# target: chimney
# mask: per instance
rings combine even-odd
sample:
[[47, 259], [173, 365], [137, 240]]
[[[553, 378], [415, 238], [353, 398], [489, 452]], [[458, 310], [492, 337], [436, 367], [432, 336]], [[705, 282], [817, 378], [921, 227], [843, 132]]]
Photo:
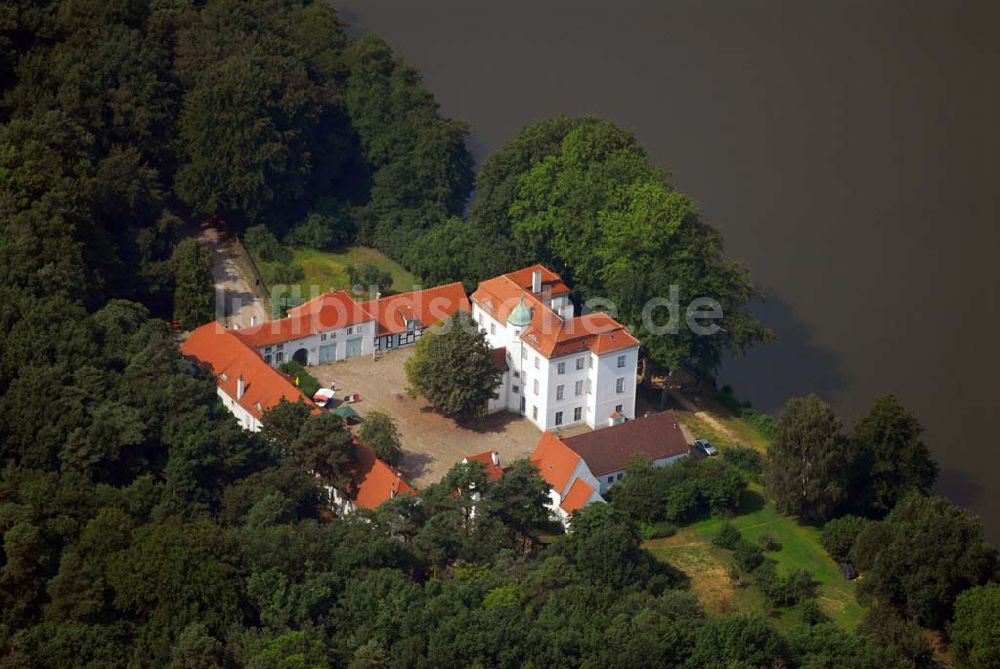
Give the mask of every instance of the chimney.
[[240, 375], [237, 380], [237, 400], [240, 400], [243, 396], [245, 392], [245, 383], [244, 376]]
[[535, 294], [540, 294], [542, 287], [542, 273], [541, 269], [535, 269], [532, 273], [532, 292]]
[[493, 465], [498, 467], [500, 463], [499, 454], [497, 451], [493, 451], [491, 454], [492, 461]]

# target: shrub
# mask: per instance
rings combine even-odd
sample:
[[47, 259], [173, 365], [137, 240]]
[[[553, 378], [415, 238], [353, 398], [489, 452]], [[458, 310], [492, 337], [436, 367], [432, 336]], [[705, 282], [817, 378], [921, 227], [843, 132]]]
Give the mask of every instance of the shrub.
[[757, 582], [768, 601], [774, 605], [780, 607], [793, 606], [803, 600], [814, 596], [815, 587], [812, 575], [807, 571], [800, 569], [796, 569], [786, 574], [778, 574], [773, 561], [766, 560], [754, 572]]
[[302, 365], [295, 361], [288, 361], [283, 363], [279, 366], [279, 370], [288, 376], [298, 387], [304, 395], [311, 398], [320, 387], [319, 383]]
[[827, 522], [823, 527], [821, 539], [821, 544], [828, 553], [838, 562], [849, 561], [851, 550], [855, 543], [858, 536], [872, 521], [858, 516], [848, 515]]
[[287, 248], [282, 245], [271, 231], [263, 224], [250, 227], [244, 233], [243, 240], [246, 247], [251, 254], [266, 262], [277, 262], [286, 263], [290, 261], [291, 255]]
[[730, 523], [726, 522], [720, 528], [712, 540], [713, 544], [722, 548], [733, 550], [737, 548], [742, 541], [742, 536], [738, 529]]
[[740, 445], [736, 445], [732, 447], [723, 449], [721, 454], [724, 460], [747, 473], [754, 475], [760, 475], [764, 470], [764, 459], [760, 452], [752, 448]]
[[265, 280], [270, 284], [293, 284], [303, 280], [305, 277], [305, 272], [303, 268], [294, 264], [281, 262], [269, 268], [265, 273]]
[[826, 623], [830, 621], [829, 617], [821, 610], [815, 598], [809, 598], [803, 600], [799, 605], [802, 621], [806, 624], [811, 626]]
[[765, 551], [772, 552], [781, 550], [781, 545], [779, 541], [769, 533], [764, 533], [759, 536], [758, 542], [761, 548]]
[[311, 213], [291, 230], [285, 238], [285, 242], [289, 245], [299, 247], [304, 247], [321, 250], [330, 250], [334, 244], [334, 236], [333, 231], [326, 220], [320, 215]]
[[737, 566], [745, 572], [751, 572], [761, 565], [765, 559], [763, 550], [756, 544], [744, 540], [740, 540], [734, 551], [733, 558]]
[[652, 523], [645, 523], [640, 527], [642, 536], [644, 540], [663, 538], [668, 538], [675, 535], [677, 531], [677, 527], [673, 523], [663, 521]]

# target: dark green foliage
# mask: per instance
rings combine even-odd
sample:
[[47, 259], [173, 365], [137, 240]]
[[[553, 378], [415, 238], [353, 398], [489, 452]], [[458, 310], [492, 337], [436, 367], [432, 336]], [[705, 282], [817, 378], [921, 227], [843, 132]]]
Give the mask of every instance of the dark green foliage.
[[290, 360], [279, 365], [279, 370], [283, 373], [288, 376], [292, 383], [307, 397], [313, 397], [320, 385], [316, 378], [302, 365], [294, 360]]
[[846, 500], [850, 489], [850, 473], [854, 461], [851, 447], [841, 432], [841, 423], [828, 405], [814, 394], [804, 398], [794, 398], [788, 401], [778, 417], [778, 440], [769, 450], [769, 469], [767, 475], [767, 489], [781, 511], [795, 515], [807, 522], [822, 522], [831, 518]]
[[[608, 122], [593, 117], [573, 118], [558, 117], [527, 128], [484, 162], [469, 216], [498, 258], [512, 267], [540, 260], [563, 274], [583, 301], [596, 296], [615, 301], [620, 319], [633, 327], [653, 361], [668, 368], [682, 363], [703, 374], [715, 371], [725, 350], [737, 354], [754, 344], [771, 339], [768, 329], [747, 314], [746, 305], [759, 296], [743, 268], [723, 255], [719, 233], [703, 223], [695, 205], [673, 187], [664, 171], [652, 166], [633, 136]], [[723, 309], [722, 328], [709, 337], [699, 336], [684, 324], [688, 303], [698, 296], [712, 296]], [[670, 298], [671, 286], [678, 287], [679, 319], [672, 328], [667, 308], [657, 310], [652, 319], [658, 327], [649, 329], [641, 314], [650, 297]], [[474, 274], [480, 269], [470, 263], [468, 273]], [[475, 261], [475, 253], [462, 256]]]
[[912, 492], [881, 522], [870, 524], [858, 536], [851, 552], [851, 560], [860, 570], [863, 577], [859, 583], [859, 596], [888, 604], [900, 613], [924, 626], [940, 630], [951, 617], [955, 600], [963, 590], [986, 583], [997, 574], [997, 551], [983, 539], [980, 520], [942, 497], [925, 497]]
[[675, 535], [678, 529], [676, 525], [666, 521], [660, 521], [653, 523], [645, 523], [640, 526], [641, 535], [644, 540], [655, 539], [668, 538]]
[[177, 246], [171, 259], [175, 279], [174, 302], [174, 318], [183, 329], [192, 329], [213, 319], [214, 315], [214, 283], [211, 268], [211, 260], [208, 250], [191, 237], [181, 241]]
[[816, 599], [812, 598], [808, 598], [799, 603], [799, 609], [802, 620], [805, 624], [812, 626], [829, 623], [830, 619], [821, 609]]
[[916, 490], [926, 495], [934, 484], [938, 468], [927, 447], [920, 439], [923, 429], [914, 415], [901, 405], [893, 394], [876, 399], [867, 413], [855, 425], [850, 437], [859, 456], [857, 468], [859, 478], [858, 489], [861, 493], [855, 506], [861, 514], [877, 517], [885, 516], [909, 491]]
[[835, 561], [849, 561], [851, 551], [859, 534], [873, 522], [861, 517], [847, 515], [829, 521], [824, 525], [821, 538], [822, 545]]
[[755, 449], [739, 445], [736, 445], [731, 447], [722, 449], [721, 452], [722, 458], [754, 479], [764, 472], [765, 468], [765, 461], [763, 455]]
[[438, 409], [448, 415], [459, 417], [481, 416], [486, 412], [488, 402], [500, 381], [500, 373], [490, 358], [490, 349], [484, 335], [468, 314], [460, 311], [425, 333], [417, 343], [413, 354], [405, 363], [407, 378], [413, 390], [422, 394]]
[[738, 568], [747, 573], [753, 572], [758, 567], [762, 564], [765, 559], [763, 549], [758, 545], [745, 540], [740, 540], [734, 548], [733, 555], [733, 559]]
[[879, 666], [903, 669], [927, 669], [936, 666], [932, 648], [929, 641], [924, 635], [919, 625], [912, 621], [901, 617], [890, 608], [877, 604], [871, 607], [858, 628], [858, 633], [871, 640], [872, 646], [876, 649], [871, 655], [880, 662], [869, 666]]
[[360, 286], [365, 290], [374, 289], [369, 292], [378, 292], [387, 290], [391, 288], [393, 283], [393, 278], [390, 272], [381, 270], [376, 266], [366, 262], [359, 267], [348, 265], [344, 268], [348, 275], [351, 284]]
[[774, 536], [768, 533], [762, 533], [758, 539], [758, 543], [763, 550], [769, 552], [773, 552], [781, 550], [781, 544]]
[[779, 666], [788, 653], [784, 639], [762, 618], [735, 615], [723, 618], [715, 618], [708, 621], [699, 634], [690, 662], [691, 666], [700, 667], [707, 669], [729, 669], [733, 667], [754, 667]]
[[959, 660], [966, 666], [976, 669], [995, 669], [1000, 667], [1000, 585], [992, 584], [968, 589], [958, 597], [955, 604], [955, 617], [950, 629], [951, 644]]
[[247, 228], [243, 235], [244, 244], [249, 252], [265, 262], [277, 262], [286, 263], [290, 261], [291, 255], [287, 248], [282, 245], [272, 231], [262, 224]]
[[736, 511], [747, 484], [737, 471], [726, 463], [717, 460], [687, 458], [665, 467], [655, 468], [649, 460], [637, 459], [630, 464], [625, 477], [609, 492], [613, 504], [637, 520], [651, 522], [665, 519], [673, 523], [686, 523], [707, 515], [721, 515]]
[[721, 525], [718, 531], [712, 538], [712, 543], [717, 546], [731, 550], [736, 549], [742, 541], [742, 536], [738, 529], [730, 523], [726, 522]]
[[394, 420], [391, 415], [380, 411], [370, 411], [365, 416], [358, 433], [358, 437], [360, 441], [374, 448], [377, 457], [394, 467], [398, 466], [402, 457], [402, 451], [400, 437]]
[[775, 606], [782, 607], [790, 607], [815, 595], [815, 583], [810, 572], [800, 569], [796, 569], [780, 574], [771, 560], [762, 560], [753, 573], [755, 580], [768, 600]]

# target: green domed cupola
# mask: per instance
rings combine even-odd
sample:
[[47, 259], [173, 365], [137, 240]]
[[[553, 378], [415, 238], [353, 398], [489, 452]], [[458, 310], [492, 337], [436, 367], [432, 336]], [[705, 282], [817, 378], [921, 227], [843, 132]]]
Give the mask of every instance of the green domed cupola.
[[521, 298], [520, 302], [511, 312], [508, 318], [508, 324], [515, 327], [522, 328], [530, 325], [532, 316], [532, 310], [526, 304], [524, 298]]

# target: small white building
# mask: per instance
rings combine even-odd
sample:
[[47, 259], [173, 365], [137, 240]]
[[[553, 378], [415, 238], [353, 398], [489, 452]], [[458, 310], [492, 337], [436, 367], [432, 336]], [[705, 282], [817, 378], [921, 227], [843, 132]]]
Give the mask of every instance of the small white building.
[[373, 354], [377, 327], [376, 319], [363, 308], [346, 291], [331, 291], [291, 310], [288, 317], [234, 331], [241, 340], [258, 353], [267, 364], [274, 366], [293, 360], [303, 365], [325, 364], [358, 356]]
[[561, 437], [550, 432], [543, 434], [530, 460], [550, 487], [550, 512], [564, 523], [568, 523], [572, 513], [589, 504], [604, 501], [603, 495], [616, 483], [624, 477], [627, 466], [635, 456], [650, 459], [655, 467], [663, 467], [689, 455], [690, 449], [673, 412], [668, 411], [633, 420], [621, 420], [611, 427], [570, 437]]
[[557, 274], [539, 264], [481, 282], [472, 296], [472, 313], [492, 348], [503, 351], [507, 369], [488, 409], [491, 413], [506, 410], [523, 414], [542, 431], [584, 424], [594, 429], [612, 424], [614, 415], [634, 418], [639, 341], [620, 323], [605, 313], [599, 312], [575, 316], [568, 288]]

